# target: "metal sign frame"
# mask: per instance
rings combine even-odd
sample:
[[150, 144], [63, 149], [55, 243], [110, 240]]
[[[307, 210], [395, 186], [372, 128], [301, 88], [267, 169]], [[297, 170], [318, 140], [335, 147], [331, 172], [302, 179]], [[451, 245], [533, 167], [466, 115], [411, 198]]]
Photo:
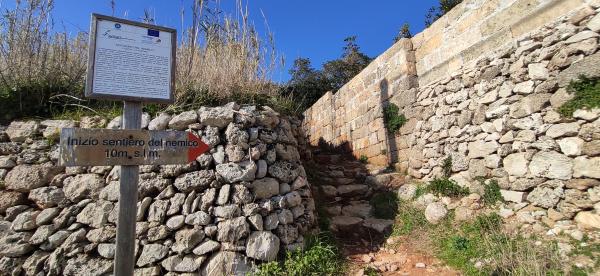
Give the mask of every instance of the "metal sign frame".
[[[89, 37], [88, 62], [87, 71], [87, 77], [85, 89], [85, 97], [96, 99], [130, 101], [156, 103], [172, 103], [174, 99], [176, 64], [177, 32], [175, 29], [154, 25], [108, 16], [93, 13], [91, 17], [91, 23]], [[93, 88], [96, 49], [97, 29], [99, 21], [109, 21], [127, 25], [156, 30], [171, 33], [171, 69], [170, 84], [169, 99], [142, 97], [104, 94], [94, 93]]]

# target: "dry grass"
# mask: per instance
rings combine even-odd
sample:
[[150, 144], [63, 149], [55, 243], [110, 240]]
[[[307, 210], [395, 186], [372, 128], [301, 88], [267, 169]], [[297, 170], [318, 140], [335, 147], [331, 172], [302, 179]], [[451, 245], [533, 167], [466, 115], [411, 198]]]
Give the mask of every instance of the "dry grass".
[[270, 80], [271, 75], [277, 64], [277, 57], [272, 34], [268, 33], [263, 37], [258, 33], [253, 23], [249, 21], [249, 15], [241, 0], [237, 1], [237, 11], [235, 15], [227, 14], [220, 10], [218, 1], [195, 0], [192, 9], [192, 23], [185, 31], [178, 49], [176, 106], [194, 103], [207, 104], [207, 99], [218, 104], [231, 99], [246, 101], [252, 101], [257, 94], [267, 96], [275, 96], [277, 88]]
[[[170, 106], [161, 106], [157, 109], [176, 111], [204, 105], [218, 105], [233, 100], [243, 103], [268, 104], [287, 113], [294, 113], [293, 101], [277, 95], [278, 86], [270, 81], [271, 74], [276, 67], [278, 59], [271, 33], [261, 36], [249, 19], [249, 15], [241, 0], [237, 0], [237, 12], [229, 15], [220, 9], [218, 0], [191, 0], [192, 22], [183, 22], [184, 14], [190, 10], [182, 9], [182, 26], [187, 26], [178, 45], [175, 103]], [[0, 110], [0, 121], [6, 121], [16, 117], [47, 116], [51, 114], [78, 111], [86, 112], [103, 108], [112, 104], [82, 99], [87, 60], [87, 33], [81, 32], [71, 35], [64, 31], [58, 31], [52, 20], [53, 0], [17, 0], [14, 9], [4, 11], [0, 20]], [[146, 12], [146, 20], [152, 21], [151, 15]]]

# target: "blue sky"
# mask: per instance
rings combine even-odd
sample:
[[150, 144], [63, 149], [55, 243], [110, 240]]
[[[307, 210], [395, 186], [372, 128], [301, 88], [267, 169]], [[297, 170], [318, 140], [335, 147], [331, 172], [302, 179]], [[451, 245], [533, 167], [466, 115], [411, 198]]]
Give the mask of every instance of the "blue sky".
[[[325, 62], [339, 57], [342, 50], [344, 37], [357, 34], [359, 46], [367, 55], [375, 57], [391, 46], [393, 38], [402, 24], [408, 22], [414, 35], [424, 29], [424, 18], [427, 10], [437, 2], [436, 0], [382, 0], [376, 1], [354, 0], [249, 0], [248, 7], [251, 19], [262, 34], [265, 28], [262, 12], [266, 17], [270, 29], [274, 34], [277, 51], [285, 57], [285, 68], [280, 68], [273, 76], [273, 80], [279, 82], [289, 80], [288, 71], [294, 59], [301, 56], [310, 58], [314, 67], [319, 67]], [[154, 11], [157, 24], [181, 29], [180, 9], [184, 7], [189, 10], [192, 0], [116, 0], [116, 16], [136, 20], [143, 18], [144, 8]], [[112, 13], [109, 0], [55, 0], [54, 20], [58, 28], [63, 25], [70, 31], [89, 29], [90, 13], [94, 12], [108, 15]], [[235, 0], [221, 0], [221, 8], [226, 11], [235, 12]]]

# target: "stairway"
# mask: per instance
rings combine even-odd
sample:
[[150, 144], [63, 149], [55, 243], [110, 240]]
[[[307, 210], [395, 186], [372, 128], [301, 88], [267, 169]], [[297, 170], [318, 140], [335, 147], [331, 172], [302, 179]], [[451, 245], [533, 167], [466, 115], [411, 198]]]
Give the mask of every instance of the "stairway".
[[[313, 192], [321, 221], [326, 223], [322, 227], [326, 227], [340, 240], [347, 242], [355, 242], [372, 244], [382, 242], [392, 230], [393, 221], [389, 215], [387, 219], [380, 217], [381, 210], [375, 211], [377, 207], [373, 197], [381, 198], [380, 194], [387, 193], [387, 199], [403, 182], [404, 177], [400, 174], [359, 162], [352, 157], [339, 154], [325, 153], [317, 151], [305, 165], [310, 182], [313, 186]], [[389, 212], [395, 213], [394, 209]]]

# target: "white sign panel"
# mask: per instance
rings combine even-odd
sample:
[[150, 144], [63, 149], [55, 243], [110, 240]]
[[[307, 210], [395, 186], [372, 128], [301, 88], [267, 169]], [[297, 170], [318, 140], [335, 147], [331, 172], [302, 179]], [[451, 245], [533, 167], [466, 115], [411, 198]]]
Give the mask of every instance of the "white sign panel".
[[93, 98], [125, 100], [136, 100], [150, 102], [171, 102], [174, 85], [176, 34], [175, 30], [157, 26], [93, 14], [92, 19], [92, 29], [90, 33], [90, 54], [88, 68], [88, 80], [86, 86], [86, 96]]

